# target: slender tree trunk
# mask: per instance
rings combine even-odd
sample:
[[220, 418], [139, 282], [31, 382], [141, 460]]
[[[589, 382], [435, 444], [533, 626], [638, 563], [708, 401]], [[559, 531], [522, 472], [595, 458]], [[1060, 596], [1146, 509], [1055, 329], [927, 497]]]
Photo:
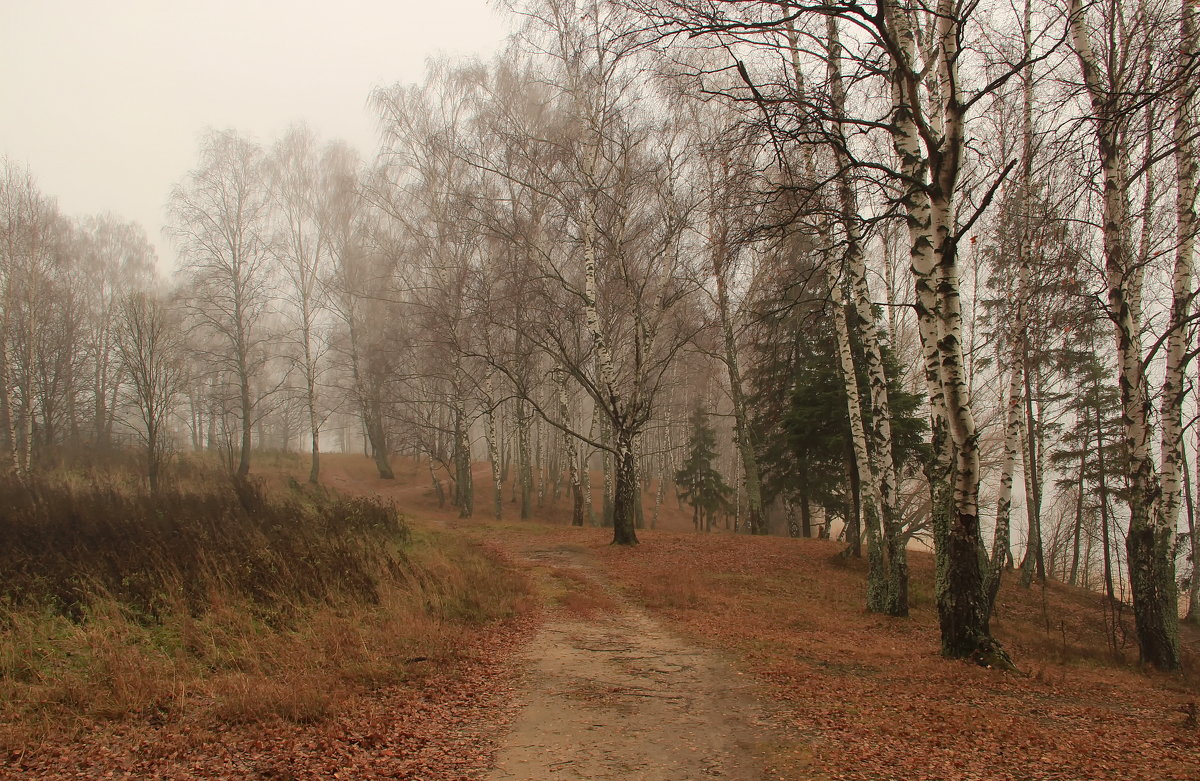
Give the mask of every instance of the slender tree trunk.
[[812, 512], [807, 475], [807, 462], [803, 459], [800, 463], [800, 472], [798, 482], [798, 496], [800, 515], [799, 537], [808, 538], [812, 537]]
[[502, 491], [503, 485], [493, 405], [493, 378], [489, 372], [485, 380], [485, 435], [487, 442], [492, 479], [493, 497], [493, 512], [496, 520], [500, 520], [502, 516]]
[[[1092, 105], [1103, 186], [1103, 238], [1108, 289], [1108, 314], [1114, 325], [1126, 455], [1128, 460], [1130, 524], [1126, 547], [1137, 634], [1142, 661], [1164, 670], [1176, 669], [1180, 662], [1174, 556], [1175, 519], [1168, 519], [1160, 502], [1177, 512], [1179, 487], [1177, 459], [1172, 455], [1166, 485], [1159, 479], [1151, 452], [1150, 399], [1143, 361], [1140, 307], [1141, 266], [1131, 254], [1128, 239], [1129, 215], [1126, 166], [1122, 154], [1120, 131], [1124, 119], [1113, 113], [1113, 98], [1102, 84], [1081, 0], [1070, 0], [1070, 26], [1083, 77]], [[1190, 287], [1190, 263], [1180, 264], [1178, 256], [1173, 281], [1172, 331], [1182, 322], [1179, 291]], [[1163, 426], [1174, 429], [1181, 393], [1171, 392], [1163, 398]], [[1173, 386], [1183, 368], [1182, 350], [1174, 355], [1168, 343], [1166, 383]], [[1164, 430], [1164, 448], [1174, 448], [1174, 433]]]
[[368, 402], [367, 417], [367, 432], [373, 458], [380, 478], [388, 480], [394, 479], [394, 473], [390, 466], [390, 451], [386, 429], [383, 421], [381, 405], [378, 401], [374, 399]]
[[1014, 334], [1005, 407], [1004, 461], [1002, 467], [997, 501], [996, 518], [986, 589], [990, 614], [994, 607], [1010, 545], [1010, 521], [1015, 468], [1020, 438], [1021, 376], [1023, 372], [1019, 359], [1021, 335]]
[[[1173, 490], [1179, 474], [1186, 474], [1186, 462], [1182, 442], [1181, 410], [1184, 392], [1183, 384], [1187, 347], [1187, 330], [1182, 319], [1187, 314], [1192, 296], [1192, 266], [1195, 257], [1198, 231], [1196, 208], [1197, 190], [1200, 185], [1200, 164], [1198, 160], [1192, 109], [1195, 98], [1196, 64], [1192, 59], [1200, 52], [1200, 29], [1195, 1], [1183, 0], [1180, 4], [1180, 47], [1173, 129], [1174, 154], [1177, 172], [1176, 203], [1176, 252], [1172, 302], [1172, 329], [1168, 342], [1168, 371], [1163, 393], [1164, 419], [1161, 448], [1164, 467], [1164, 523], [1175, 526], [1178, 514], [1178, 492]], [[1197, 566], [1200, 562], [1200, 542], [1196, 537], [1193, 511], [1190, 502], [1187, 515], [1192, 566], [1187, 617], [1190, 623], [1200, 623], [1197, 602], [1200, 597], [1200, 579], [1197, 575]]]
[[382, 415], [382, 406], [375, 388], [370, 388], [362, 374], [360, 364], [361, 360], [353, 301], [349, 300], [346, 304], [350, 346], [350, 359], [353, 382], [362, 417], [364, 429], [364, 450], [369, 446], [380, 478], [390, 480], [395, 478], [389, 462], [389, 447]]
[[1032, 437], [1028, 435], [1029, 425], [1029, 417], [1023, 417], [1021, 424], [1022, 440], [1021, 447], [1023, 471], [1026, 490], [1026, 545], [1019, 568], [1018, 584], [1024, 588], [1030, 588], [1032, 583], [1036, 556], [1035, 550], [1040, 541], [1037, 526], [1037, 510], [1033, 484], [1033, 470], [1030, 448], [1032, 444]]
[[518, 431], [518, 454], [517, 477], [519, 486], [520, 504], [520, 516], [523, 521], [531, 518], [532, 508], [531, 500], [532, 478], [531, 452], [529, 429], [530, 417], [527, 411], [525, 402], [522, 398], [518, 403], [517, 419]]
[[895, 512], [897, 485], [893, 448], [892, 425], [887, 373], [883, 359], [882, 338], [877, 324], [868, 282], [857, 196], [848, 173], [851, 165], [843, 147], [844, 139], [840, 119], [845, 114], [845, 98], [841, 67], [841, 46], [836, 16], [827, 15], [827, 65], [830, 97], [838, 141], [834, 146], [838, 175], [839, 215], [845, 242], [844, 262], [851, 302], [850, 331], [858, 337], [865, 359], [865, 371], [869, 385], [870, 417], [870, 434], [869, 460], [871, 489], [878, 492], [876, 510], [880, 519], [888, 604], [884, 609], [889, 615], [903, 616], [908, 614], [908, 568], [904, 534]]
[[536, 502], [539, 509], [544, 505], [546, 481], [546, 449], [544, 445], [545, 439], [545, 427], [540, 418], [535, 418], [534, 425], [534, 458], [536, 481]]
[[1106, 589], [1106, 594], [1110, 602], [1116, 599], [1111, 561], [1111, 554], [1110, 525], [1108, 499], [1108, 488], [1105, 459], [1105, 452], [1106, 444], [1104, 439], [1103, 422], [1098, 413], [1096, 417], [1097, 453], [1097, 465], [1099, 477], [1099, 508], [1101, 520], [1101, 530], [1103, 549], [1103, 572]]
[[253, 410], [249, 380], [249, 373], [244, 356], [239, 356], [239, 378], [241, 409], [241, 442], [239, 463], [236, 472], [237, 478], [244, 478], [249, 474], [252, 438]]
[[1196, 564], [1200, 563], [1200, 542], [1196, 541], [1196, 519], [1195, 502], [1192, 491], [1192, 477], [1188, 467], [1187, 451], [1183, 454], [1183, 491], [1187, 498], [1186, 504], [1188, 527], [1188, 558], [1192, 563], [1192, 570], [1188, 574], [1188, 610], [1182, 619], [1189, 624], [1200, 624], [1200, 615], [1196, 614], [1197, 608], [1196, 601], [1200, 595], [1200, 583], [1196, 579], [1200, 572], [1196, 571]]
[[[603, 483], [602, 514], [602, 526], [609, 526], [613, 525], [614, 507], [614, 491], [613, 458], [609, 451], [602, 451]], [[603, 424], [602, 435], [603, 444], [612, 445], [611, 429], [607, 424]]]
[[458, 499], [459, 518], [472, 518], [474, 504], [472, 462], [468, 429], [469, 423], [466, 418], [465, 403], [457, 388], [454, 392], [453, 407], [454, 454], [456, 485], [456, 495]]
[[320, 468], [320, 435], [321, 421], [318, 411], [317, 378], [315, 368], [315, 361], [312, 354], [310, 327], [305, 323], [304, 343], [306, 384], [306, 398], [309, 417], [311, 440], [311, 464], [308, 482], [315, 485], [319, 482]]
[[12, 363], [9, 357], [7, 326], [8, 313], [7, 308], [3, 314], [4, 320], [0, 329], [0, 390], [0, 418], [2, 418], [4, 440], [0, 444], [7, 453], [10, 466], [14, 473], [19, 473], [18, 451], [17, 444], [18, 440], [16, 431], [17, 421], [16, 406], [14, 402], [14, 385], [11, 370]]
[[836, 275], [831, 272], [829, 281], [834, 305], [833, 315], [840, 365], [846, 396], [854, 456], [861, 483], [866, 490], [860, 493], [868, 556], [867, 593], [867, 609], [873, 612], [888, 613], [896, 603], [891, 592], [892, 583], [885, 569], [885, 557], [880, 525], [879, 509], [882, 505], [880, 488], [870, 462], [859, 391], [850, 342], [845, 299]]
[[[586, 517], [586, 521], [589, 526], [595, 526], [596, 522], [591, 477], [591, 446], [584, 443], [581, 454], [581, 490], [584, 500]], [[593, 405], [589, 427], [589, 439], [594, 441], [596, 434], [597, 408]]]
[[[846, 481], [848, 486], [845, 516], [845, 527], [842, 534], [847, 544], [844, 556], [862, 557], [863, 534], [863, 505], [860, 500], [862, 495], [860, 473], [856, 463], [852, 442], [847, 442], [844, 455]], [[825, 510], [824, 524], [819, 529], [818, 537], [829, 538], [832, 534], [828, 509]]]
[[97, 347], [99, 354], [96, 359], [93, 374], [93, 443], [100, 448], [104, 448], [111, 444], [105, 436], [108, 404], [108, 372], [109, 368], [108, 345], [109, 341], [107, 324], [103, 324], [99, 330], [97, 337]]
[[1035, 573], [1040, 582], [1045, 580], [1046, 572], [1043, 554], [1043, 540], [1041, 520], [1042, 472], [1040, 460], [1040, 438], [1037, 434], [1040, 415], [1035, 415], [1033, 400], [1033, 386], [1030, 380], [1030, 375], [1033, 368], [1028, 353], [1028, 339], [1024, 344], [1025, 352], [1022, 357], [1024, 381], [1025, 441], [1025, 471], [1027, 522], [1027, 543], [1020, 569], [1019, 585], [1030, 588]]
[[429, 473], [439, 508], [445, 507], [445, 494], [442, 483], [437, 474], [435, 460], [432, 450], [428, 450], [426, 454]]
[[162, 451], [158, 426], [153, 422], [157, 413], [153, 408], [151, 399], [151, 406], [147, 414], [147, 436], [146, 440], [147, 472], [148, 480], [151, 493], [157, 494], [160, 488], [160, 478]]
[[[726, 278], [728, 261], [728, 250], [722, 237], [713, 243], [713, 271], [716, 281], [718, 312], [721, 324], [725, 351], [725, 361], [728, 373], [735, 421], [735, 435], [744, 473], [748, 515], [747, 519], [751, 534], [766, 534], [767, 530], [762, 499], [762, 489], [753, 431], [750, 427], [738, 358], [738, 353], [731, 312]], [[718, 222], [715, 216], [711, 223]]]
[[[582, 527], [584, 523], [584, 500], [578, 464], [578, 451], [571, 435], [565, 429], [562, 433], [562, 448], [564, 457], [567, 463], [572, 499], [572, 525]], [[564, 428], [569, 428], [570, 416], [569, 402], [566, 386], [566, 372], [560, 368], [556, 373], [558, 390], [559, 412]]]
[[1080, 546], [1080, 540], [1083, 530], [1085, 479], [1087, 460], [1087, 453], [1090, 442], [1090, 432], [1088, 428], [1087, 411], [1085, 410], [1084, 429], [1088, 432], [1085, 436], [1081, 449], [1075, 513], [1075, 521], [1073, 529], [1073, 542], [1072, 559], [1068, 582], [1073, 586], [1076, 585], [1079, 566]]
[[653, 513], [651, 521], [651, 529], [656, 529], [660, 515], [660, 511], [665, 497], [665, 490], [668, 479], [667, 472], [667, 461], [666, 454], [662, 453], [659, 457], [659, 476], [657, 482], [655, 493], [655, 501]]
[[[1187, 622], [1196, 625], [1200, 625], [1200, 540], [1197, 535], [1194, 503], [1191, 500], [1192, 491], [1188, 491], [1189, 501], [1187, 507], [1187, 518], [1189, 537], [1191, 568], [1188, 595], [1188, 608], [1186, 616]], [[1200, 489], [1200, 458], [1196, 460], [1196, 485]], [[1197, 434], [1198, 453], [1200, 451], [1200, 430]]]

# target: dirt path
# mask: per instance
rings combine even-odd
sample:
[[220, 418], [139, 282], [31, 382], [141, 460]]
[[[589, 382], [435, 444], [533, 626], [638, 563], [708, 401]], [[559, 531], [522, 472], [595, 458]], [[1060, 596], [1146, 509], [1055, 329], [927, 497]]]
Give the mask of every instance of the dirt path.
[[[521, 712], [510, 735], [502, 742], [490, 780], [499, 781], [558, 779], [644, 779], [648, 781], [681, 781], [685, 779], [763, 779], [765, 763], [775, 761], [783, 744], [768, 708], [756, 699], [750, 683], [714, 653], [696, 647], [665, 630], [656, 620], [618, 599], [615, 610], [585, 618], [561, 609], [554, 610], [526, 652], [528, 671]], [[528, 550], [518, 560], [530, 565], [543, 581], [553, 581], [555, 570], [574, 569], [576, 580], [591, 581], [596, 588], [605, 589], [578, 553], [568, 549]]]

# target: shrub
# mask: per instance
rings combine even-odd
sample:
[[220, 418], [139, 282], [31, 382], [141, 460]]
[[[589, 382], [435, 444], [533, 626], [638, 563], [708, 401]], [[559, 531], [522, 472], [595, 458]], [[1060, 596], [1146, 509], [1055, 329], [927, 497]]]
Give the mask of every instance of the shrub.
[[26, 485], [12, 479], [0, 480], [0, 534], [7, 543], [0, 547], [0, 570], [8, 574], [0, 585], [0, 596], [14, 607], [33, 606], [80, 622], [92, 595], [106, 594], [143, 621], [156, 623], [165, 611], [183, 609], [196, 616], [208, 609], [217, 593], [225, 600], [248, 600], [268, 622], [287, 622], [298, 609], [316, 603], [378, 603], [380, 578], [400, 571], [408, 528], [393, 506], [371, 499], [330, 496], [318, 491], [268, 499], [261, 483], [245, 480], [230, 484], [211, 479], [154, 493], [111, 477], [76, 478], [61, 476], [35, 477]]

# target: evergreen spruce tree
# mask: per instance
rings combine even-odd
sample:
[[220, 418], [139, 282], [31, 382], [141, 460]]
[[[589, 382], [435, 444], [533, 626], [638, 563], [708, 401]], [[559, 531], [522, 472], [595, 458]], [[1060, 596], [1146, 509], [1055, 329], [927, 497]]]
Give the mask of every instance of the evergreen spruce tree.
[[675, 478], [681, 497], [693, 507], [693, 523], [697, 531], [712, 529], [716, 514], [720, 511], [729, 512], [731, 508], [730, 496], [732, 492], [712, 463], [716, 456], [716, 436], [704, 409], [696, 407], [689, 420], [689, 438], [686, 457]]

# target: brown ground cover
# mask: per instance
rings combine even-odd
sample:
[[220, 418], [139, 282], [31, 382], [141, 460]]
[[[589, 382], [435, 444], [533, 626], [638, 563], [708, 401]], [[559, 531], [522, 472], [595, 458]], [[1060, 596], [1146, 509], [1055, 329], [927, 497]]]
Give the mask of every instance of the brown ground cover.
[[[1102, 602], [1096, 594], [1056, 584], [1024, 591], [1006, 582], [993, 626], [1023, 672], [1017, 676], [940, 658], [930, 557], [913, 554], [913, 616], [894, 620], [865, 613], [863, 562], [840, 558], [836, 542], [687, 533], [688, 517], [670, 500], [660, 513], [660, 529], [639, 531], [643, 544], [633, 549], [611, 547], [607, 529], [568, 527], [566, 500], [547, 500], [530, 521], [513, 521], [518, 509], [506, 490], [503, 522], [491, 520], [487, 465], [478, 465], [476, 520], [460, 521], [454, 507], [438, 506], [424, 467], [399, 460], [396, 481], [379, 481], [361, 456], [326, 457], [323, 483], [349, 494], [373, 494], [393, 502], [421, 528], [486, 549], [528, 577], [535, 594], [513, 619], [463, 627], [441, 654], [413, 661], [403, 680], [352, 687], [310, 718], [272, 711], [255, 717], [253, 703], [260, 699], [294, 700], [317, 679], [261, 678], [245, 689], [241, 706], [127, 714], [115, 719], [85, 717], [64, 726], [58, 738], [10, 747], [0, 766], [0, 778], [402, 778], [445, 779], [509, 777], [524, 761], [513, 750], [528, 742], [529, 704], [545, 689], [563, 702], [556, 724], [567, 725], [573, 705], [637, 712], [652, 679], [673, 699], [679, 685], [714, 689], [695, 696], [722, 698], [711, 676], [739, 676], [737, 707], [772, 722], [755, 727], [771, 740], [739, 739], [729, 767], [774, 767], [769, 779], [1173, 779], [1200, 780], [1200, 737], [1193, 713], [1200, 696], [1197, 632], [1186, 627], [1187, 673], [1167, 676], [1138, 669], [1131, 635], [1121, 635], [1123, 659], [1111, 657]], [[588, 652], [597, 674], [577, 676], [574, 662], [563, 666], [564, 691], [532, 678], [555, 654], [539, 654], [533, 638], [556, 635], [562, 658]], [[646, 641], [621, 642], [620, 632], [648, 634], [693, 664], [657, 665]], [[623, 767], [600, 729], [580, 738], [582, 755]], [[554, 766], [554, 778], [586, 777], [587, 762]], [[304, 476], [303, 463], [283, 460], [274, 477]], [[704, 746], [704, 729], [678, 737], [688, 746]], [[673, 724], [663, 723], [654, 739], [671, 741]], [[689, 668], [688, 677], [671, 679], [675, 667]]]
[[811, 742], [814, 764], [829, 779], [1127, 779], [1194, 781], [1200, 777], [1200, 732], [1189, 712], [1200, 698], [1196, 679], [1198, 633], [1186, 630], [1190, 674], [1161, 676], [1107, 660], [1102, 604], [1096, 595], [1056, 584], [1024, 591], [1007, 582], [999, 599], [995, 629], [1025, 675], [1008, 674], [940, 658], [929, 555], [913, 555], [914, 609], [909, 619], [891, 619], [865, 613], [863, 562], [841, 560], [838, 544], [822, 541], [650, 533], [636, 551], [616, 550], [597, 539], [594, 545], [605, 572], [645, 606], [702, 643], [730, 650], [787, 707], [788, 717]]

